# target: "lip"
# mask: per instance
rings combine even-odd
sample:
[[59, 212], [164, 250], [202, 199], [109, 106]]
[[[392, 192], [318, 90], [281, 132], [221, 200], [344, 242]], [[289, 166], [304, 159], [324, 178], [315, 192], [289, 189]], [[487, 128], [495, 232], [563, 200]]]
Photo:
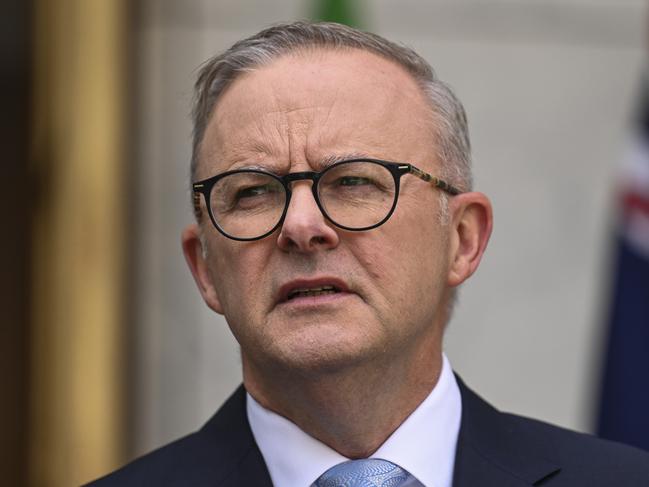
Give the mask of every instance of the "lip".
[[[275, 300], [276, 304], [280, 304], [289, 302], [288, 297], [292, 291], [297, 289], [316, 288], [326, 286], [334, 286], [338, 292], [334, 294], [316, 297], [307, 297], [311, 300], [319, 298], [320, 299], [334, 297], [343, 294], [347, 294], [351, 293], [348, 285], [342, 280], [338, 278], [330, 276], [321, 276], [314, 278], [302, 278], [292, 280], [280, 286]], [[297, 298], [290, 301], [306, 299], [308, 298]]]

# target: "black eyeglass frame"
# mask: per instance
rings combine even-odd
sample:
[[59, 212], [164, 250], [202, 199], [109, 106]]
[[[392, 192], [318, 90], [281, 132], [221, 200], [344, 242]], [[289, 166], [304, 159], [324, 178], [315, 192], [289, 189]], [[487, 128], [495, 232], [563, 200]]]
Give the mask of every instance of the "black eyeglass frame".
[[[262, 239], [273, 233], [282, 225], [289, 207], [292, 193], [290, 184], [296, 181], [309, 180], [313, 183], [311, 187], [314, 199], [323, 216], [335, 226], [347, 231], [367, 231], [378, 227], [385, 223], [392, 215], [396, 207], [399, 197], [401, 177], [406, 174], [411, 174], [454, 196], [463, 193], [460, 189], [439, 178], [433, 176], [408, 163], [399, 163], [369, 158], [356, 158], [337, 162], [329, 166], [322, 171], [308, 171], [289, 173], [282, 177], [260, 169], [238, 169], [224, 172], [192, 184], [194, 207], [196, 213], [199, 218], [201, 213], [200, 200], [200, 194], [203, 195], [209, 217], [216, 229], [227, 238], [238, 241], [253, 241]], [[395, 194], [393, 203], [389, 211], [383, 219], [377, 223], [366, 227], [354, 228], [339, 224], [328, 215], [320, 200], [317, 189], [319, 180], [329, 171], [342, 165], [357, 162], [368, 162], [377, 164], [387, 169], [393, 175], [395, 186]], [[283, 211], [276, 225], [260, 236], [254, 237], [234, 237], [221, 228], [214, 217], [210, 202], [210, 194], [215, 184], [224, 177], [239, 173], [254, 173], [269, 176], [281, 183], [285, 191], [286, 197]]]

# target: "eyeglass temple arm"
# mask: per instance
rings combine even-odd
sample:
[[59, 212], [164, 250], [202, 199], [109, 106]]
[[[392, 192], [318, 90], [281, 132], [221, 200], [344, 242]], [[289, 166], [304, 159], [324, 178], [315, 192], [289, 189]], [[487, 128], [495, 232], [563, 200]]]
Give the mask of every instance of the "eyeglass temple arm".
[[192, 200], [194, 213], [196, 218], [200, 220], [202, 216], [201, 199], [201, 194], [205, 184], [199, 183], [193, 183], [192, 186]]
[[423, 171], [412, 165], [409, 165], [408, 169], [409, 173], [413, 175], [418, 177], [424, 181], [429, 182], [438, 188], [452, 195], [458, 195], [463, 192], [459, 189], [443, 180], [433, 176]]

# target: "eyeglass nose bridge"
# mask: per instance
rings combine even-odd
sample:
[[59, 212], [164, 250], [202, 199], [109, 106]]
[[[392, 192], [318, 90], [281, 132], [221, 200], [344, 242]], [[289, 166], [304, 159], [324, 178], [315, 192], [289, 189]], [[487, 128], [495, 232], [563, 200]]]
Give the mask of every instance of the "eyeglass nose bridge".
[[281, 177], [281, 179], [287, 186], [291, 183], [296, 181], [305, 180], [310, 180], [314, 182], [314, 186], [320, 178], [321, 173], [313, 171], [304, 171], [300, 172], [289, 173]]
[[298, 172], [289, 173], [279, 178], [281, 179], [286, 191], [286, 198], [285, 209], [278, 225], [279, 226], [283, 226], [292, 198], [292, 190], [291, 183], [298, 181], [308, 180], [312, 180], [311, 191], [316, 204], [325, 219], [330, 220], [330, 218], [327, 214], [322, 205], [317, 192], [317, 185], [322, 173], [314, 171], [304, 171]]
[[311, 188], [315, 200], [322, 212], [322, 210], [317, 192], [317, 185], [322, 173], [311, 171], [304, 171], [300, 172], [288, 173], [280, 178], [284, 185], [287, 192], [287, 207], [290, 202], [292, 191], [291, 183], [304, 180], [311, 180], [313, 184]]

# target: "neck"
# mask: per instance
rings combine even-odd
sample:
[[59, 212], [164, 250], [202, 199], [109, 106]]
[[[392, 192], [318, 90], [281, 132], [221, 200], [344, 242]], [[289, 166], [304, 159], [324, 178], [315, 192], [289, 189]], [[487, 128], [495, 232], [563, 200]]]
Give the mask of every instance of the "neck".
[[366, 363], [335, 371], [309, 372], [291, 370], [254, 363], [243, 353], [244, 383], [248, 392], [263, 406], [289, 419], [305, 432], [348, 458], [366, 458], [376, 451], [430, 393], [439, 379], [442, 365], [441, 346], [434, 350], [428, 349], [414, 358], [397, 358], [384, 364]]

